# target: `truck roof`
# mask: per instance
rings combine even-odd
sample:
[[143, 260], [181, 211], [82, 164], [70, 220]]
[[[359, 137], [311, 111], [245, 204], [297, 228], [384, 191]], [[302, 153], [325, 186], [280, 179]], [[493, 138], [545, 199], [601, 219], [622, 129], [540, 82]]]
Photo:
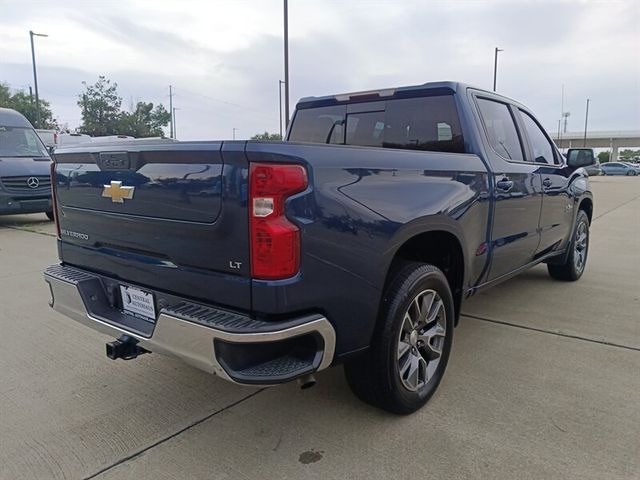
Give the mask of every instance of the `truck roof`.
[[297, 108], [301, 109], [324, 106], [345, 102], [353, 103], [363, 101], [361, 102], [390, 98], [407, 98], [417, 96], [424, 94], [438, 95], [455, 93], [461, 91], [471, 88], [496, 95], [495, 92], [490, 92], [484, 89], [460, 82], [450, 81], [441, 81], [439, 82], [429, 82], [419, 85], [386, 88], [324, 96], [317, 97], [313, 96], [301, 98], [297, 104]]
[[20, 127], [33, 128], [29, 121], [21, 114], [13, 109], [5, 108], [0, 108], [0, 125], [10, 127]]

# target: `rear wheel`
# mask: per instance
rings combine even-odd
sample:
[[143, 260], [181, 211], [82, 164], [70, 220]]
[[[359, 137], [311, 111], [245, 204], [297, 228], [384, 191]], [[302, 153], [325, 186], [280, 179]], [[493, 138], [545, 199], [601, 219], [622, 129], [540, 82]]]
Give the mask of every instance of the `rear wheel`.
[[347, 380], [352, 390], [361, 400], [391, 412], [401, 414], [409, 414], [423, 406], [435, 392], [444, 374], [452, 345], [454, 309], [452, 294], [446, 278], [439, 269], [431, 265], [411, 262], [400, 268], [385, 293], [380, 319], [369, 350], [363, 355], [347, 363], [345, 369]]
[[55, 220], [54, 213], [53, 211], [47, 211], [45, 213], [47, 217], [50, 221], [54, 221]]
[[548, 265], [548, 271], [551, 277], [561, 280], [570, 281], [578, 280], [583, 274], [586, 264], [589, 245], [589, 220], [587, 215], [584, 210], [579, 210], [572, 238], [571, 247], [571, 251], [567, 258], [566, 264], [560, 265]]

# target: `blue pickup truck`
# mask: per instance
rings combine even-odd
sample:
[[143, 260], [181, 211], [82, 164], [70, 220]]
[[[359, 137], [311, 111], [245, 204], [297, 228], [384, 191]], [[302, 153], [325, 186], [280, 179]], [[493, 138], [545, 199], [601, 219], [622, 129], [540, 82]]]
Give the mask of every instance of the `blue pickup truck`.
[[528, 108], [502, 96], [452, 81], [300, 100], [284, 142], [231, 141], [59, 149], [52, 170], [60, 263], [45, 270], [53, 309], [113, 338], [105, 347], [110, 358], [131, 359], [150, 351], [176, 356], [194, 366], [242, 385], [274, 385], [297, 379], [304, 388], [315, 383], [314, 372], [343, 363], [349, 385], [360, 399], [401, 415], [417, 410], [432, 396], [444, 374], [463, 301], [481, 289], [493, 286], [543, 261], [554, 279], [576, 281], [584, 272], [594, 203], [584, 167], [594, 162], [592, 150], [569, 150], [566, 161]]

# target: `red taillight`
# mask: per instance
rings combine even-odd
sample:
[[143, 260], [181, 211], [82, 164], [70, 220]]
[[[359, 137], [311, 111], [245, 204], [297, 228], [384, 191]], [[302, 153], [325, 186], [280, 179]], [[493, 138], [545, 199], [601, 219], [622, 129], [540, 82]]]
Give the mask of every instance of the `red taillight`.
[[281, 279], [293, 276], [299, 270], [300, 252], [300, 233], [298, 227], [287, 219], [284, 212], [285, 202], [288, 197], [307, 188], [307, 176], [304, 167], [297, 165], [251, 163], [250, 168], [250, 197], [249, 201], [250, 217], [251, 255], [252, 277], [258, 279]]
[[52, 204], [55, 226], [56, 224], [57, 238], [61, 239], [60, 223], [59, 222], [57, 205], [56, 192], [56, 185], [57, 187], [56, 178], [56, 174], [55, 169], [56, 165], [54, 161], [52, 161], [50, 167], [50, 180], [51, 186]]

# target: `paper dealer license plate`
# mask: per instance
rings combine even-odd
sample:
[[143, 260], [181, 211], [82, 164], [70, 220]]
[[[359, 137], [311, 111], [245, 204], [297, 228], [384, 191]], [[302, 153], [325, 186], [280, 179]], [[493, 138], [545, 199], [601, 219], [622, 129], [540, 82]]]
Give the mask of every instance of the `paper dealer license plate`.
[[123, 308], [125, 312], [144, 317], [146, 319], [155, 321], [156, 317], [153, 294], [133, 287], [121, 285], [120, 287], [122, 299]]

